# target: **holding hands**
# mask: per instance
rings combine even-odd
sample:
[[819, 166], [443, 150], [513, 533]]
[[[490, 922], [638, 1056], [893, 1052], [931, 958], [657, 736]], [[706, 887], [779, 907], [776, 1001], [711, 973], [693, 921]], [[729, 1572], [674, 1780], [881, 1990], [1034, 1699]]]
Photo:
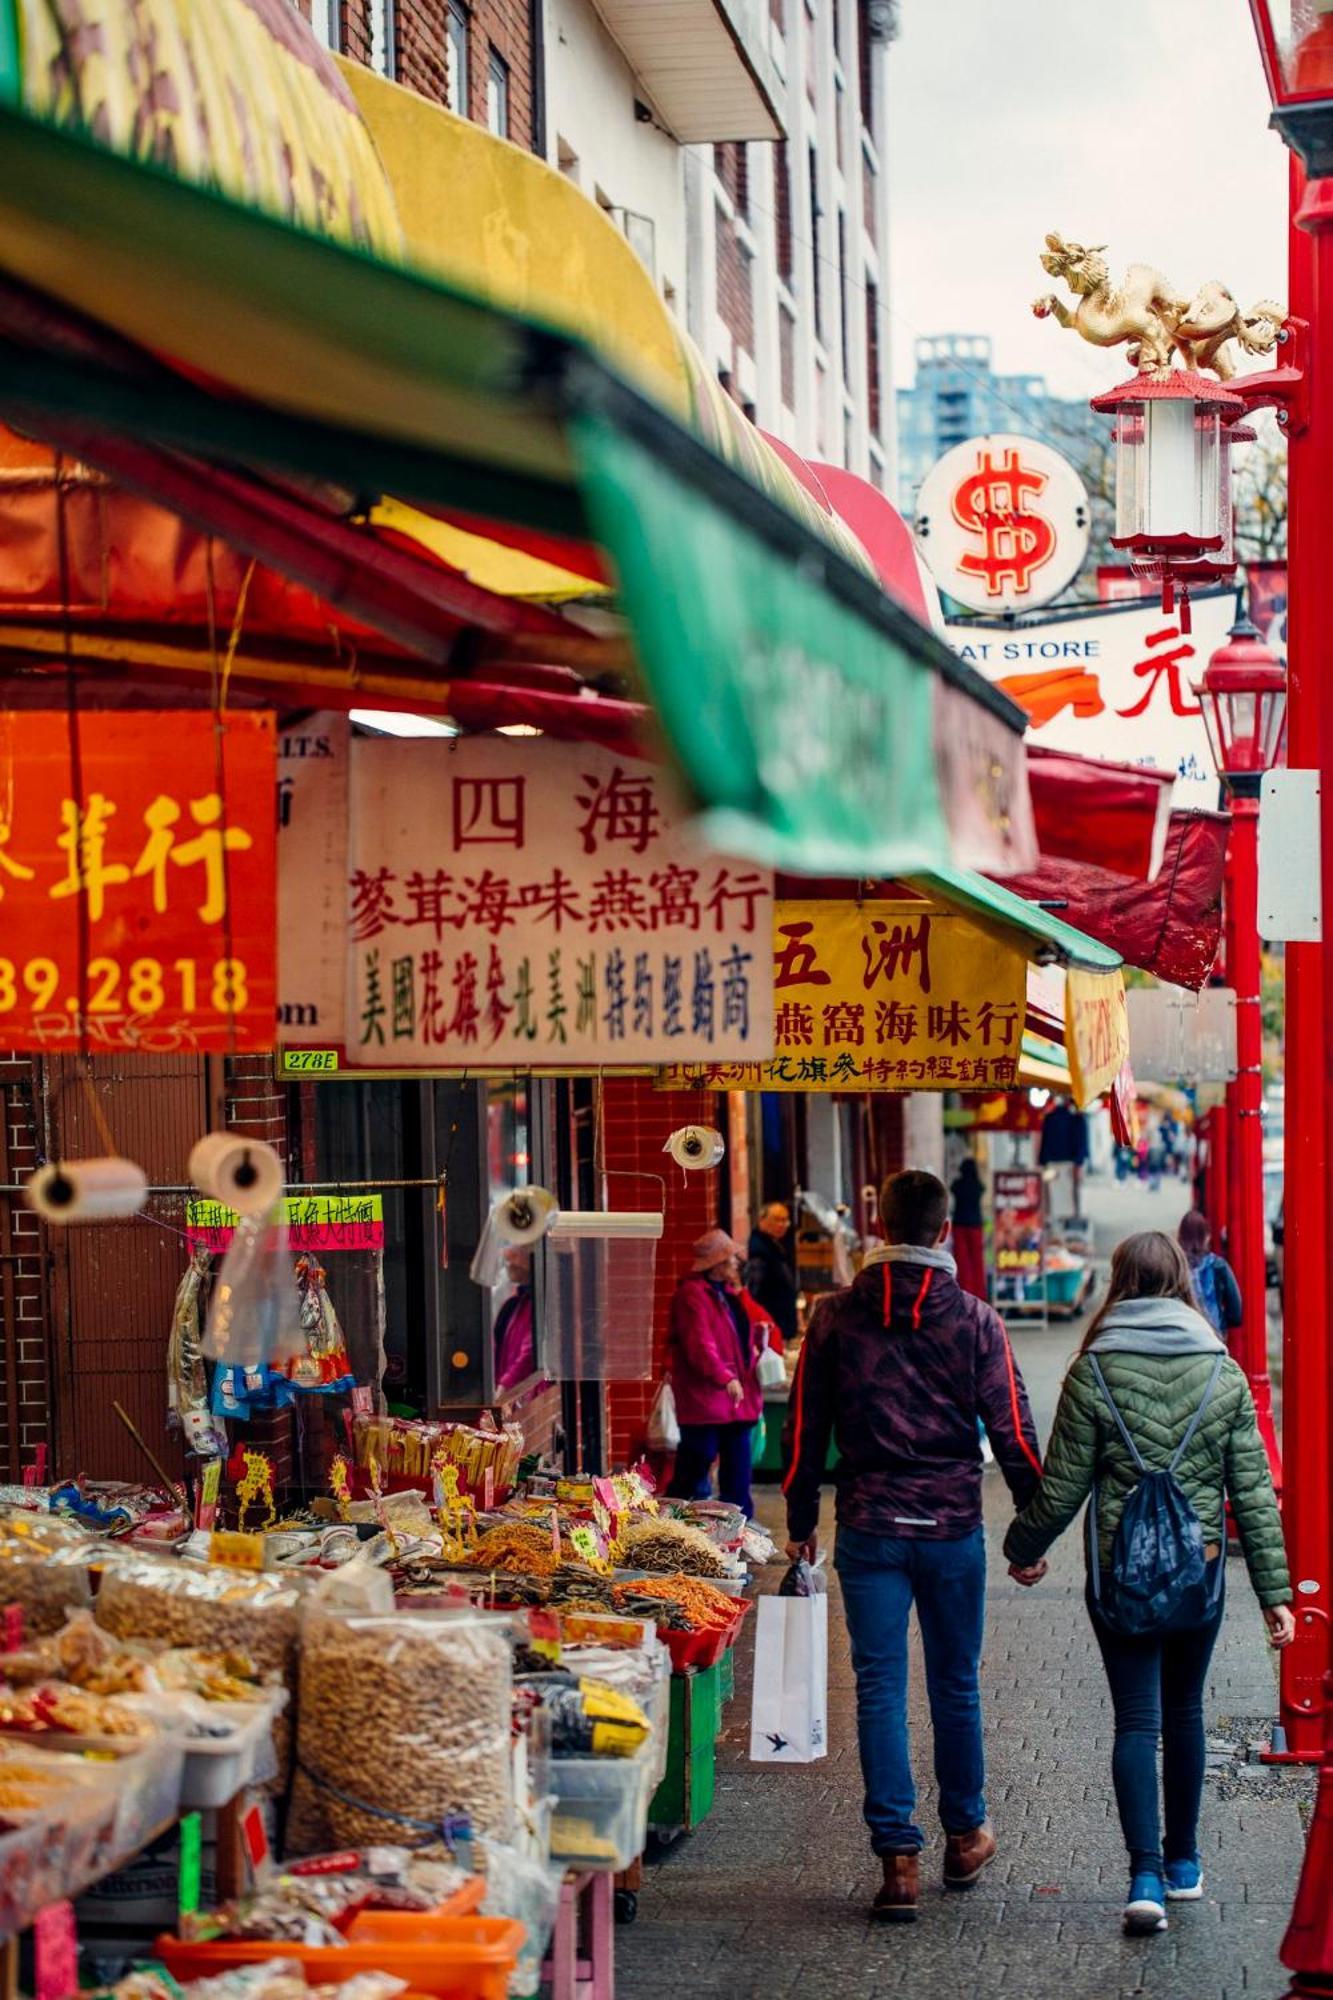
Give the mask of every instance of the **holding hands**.
[[1031, 1587], [1041, 1581], [1047, 1573], [1049, 1565], [1044, 1558], [1032, 1565], [1024, 1566], [1015, 1563], [1009, 1565], [1009, 1575], [1017, 1582], [1025, 1587]]

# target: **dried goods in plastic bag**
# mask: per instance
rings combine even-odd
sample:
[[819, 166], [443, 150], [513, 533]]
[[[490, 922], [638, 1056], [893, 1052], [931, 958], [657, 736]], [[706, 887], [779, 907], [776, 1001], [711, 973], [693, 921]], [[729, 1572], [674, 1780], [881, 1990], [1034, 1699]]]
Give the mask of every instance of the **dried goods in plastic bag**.
[[300, 1321], [300, 1305], [289, 1248], [286, 1218], [280, 1206], [267, 1216], [239, 1216], [215, 1283], [202, 1342], [203, 1355], [225, 1367], [249, 1368], [283, 1363], [304, 1353], [306, 1344]]
[[301, 1652], [297, 1762], [287, 1833], [288, 1850], [298, 1852], [394, 1839], [412, 1847], [438, 1849], [447, 1845], [447, 1821], [464, 1816], [476, 1832], [507, 1840], [514, 1820], [511, 1738], [512, 1684], [511, 1650], [506, 1621], [469, 1612], [415, 1613], [365, 1617], [311, 1607], [304, 1619]]

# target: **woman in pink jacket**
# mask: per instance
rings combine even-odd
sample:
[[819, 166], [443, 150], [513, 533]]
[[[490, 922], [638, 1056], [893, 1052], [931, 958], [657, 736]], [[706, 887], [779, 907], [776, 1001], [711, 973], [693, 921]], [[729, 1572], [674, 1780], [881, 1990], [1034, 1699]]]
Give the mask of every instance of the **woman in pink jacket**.
[[669, 1496], [680, 1498], [710, 1498], [713, 1460], [719, 1460], [719, 1495], [752, 1515], [751, 1482], [752, 1431], [764, 1408], [756, 1365], [766, 1343], [766, 1323], [742, 1289], [738, 1273], [743, 1248], [720, 1229], [710, 1230], [695, 1243], [693, 1270], [679, 1282], [672, 1298], [668, 1337], [668, 1368], [681, 1434]]

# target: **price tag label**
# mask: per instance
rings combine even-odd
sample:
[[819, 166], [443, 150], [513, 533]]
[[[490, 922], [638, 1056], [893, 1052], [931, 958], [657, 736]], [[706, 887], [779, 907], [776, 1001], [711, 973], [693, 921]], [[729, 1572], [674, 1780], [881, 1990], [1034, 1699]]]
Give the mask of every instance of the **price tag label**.
[[34, 1946], [34, 2000], [67, 2000], [78, 1991], [78, 1951], [74, 1910], [71, 1901], [62, 1901], [40, 1910], [33, 1924]]
[[213, 1530], [210, 1539], [210, 1561], [218, 1565], [249, 1571], [261, 1571], [264, 1564], [264, 1540], [261, 1534], [236, 1531]]
[[572, 1529], [570, 1536], [571, 1544], [586, 1563], [595, 1566], [600, 1564], [602, 1560], [601, 1550], [594, 1529], [586, 1525], [579, 1525]]
[[612, 1480], [603, 1476], [598, 1476], [593, 1479], [593, 1491], [595, 1501], [600, 1503], [607, 1513], [613, 1515], [620, 1510], [615, 1486]]
[[222, 1463], [221, 1458], [213, 1458], [205, 1465], [199, 1485], [196, 1506], [196, 1528], [211, 1533], [215, 1525], [221, 1485]]
[[180, 1915], [185, 1916], [197, 1912], [201, 1902], [202, 1862], [202, 1832], [201, 1817], [198, 1812], [184, 1814], [180, 1822], [180, 1847], [178, 1905]]
[[241, 1821], [241, 1834], [255, 1884], [261, 1884], [272, 1871], [272, 1858], [263, 1808], [255, 1803], [244, 1814]]

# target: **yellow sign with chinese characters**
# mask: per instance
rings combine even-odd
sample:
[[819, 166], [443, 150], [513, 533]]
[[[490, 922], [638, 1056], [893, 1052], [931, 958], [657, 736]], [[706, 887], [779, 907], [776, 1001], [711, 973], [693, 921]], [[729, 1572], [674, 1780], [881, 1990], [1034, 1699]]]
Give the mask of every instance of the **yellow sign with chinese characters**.
[[1079, 1109], [1087, 1109], [1111, 1086], [1130, 1052], [1128, 1014], [1123, 975], [1119, 970], [1104, 974], [1070, 968], [1067, 974], [1065, 1000], [1067, 1057], [1074, 1099]]
[[1026, 961], [1020, 950], [1003, 945], [961, 916], [922, 900], [780, 902], [776, 905], [773, 988], [774, 1052], [771, 1061], [752, 1064], [675, 1065], [663, 1074], [663, 1086], [785, 1091], [962, 1089], [995, 1090], [1017, 1085], [1026, 1003]]

